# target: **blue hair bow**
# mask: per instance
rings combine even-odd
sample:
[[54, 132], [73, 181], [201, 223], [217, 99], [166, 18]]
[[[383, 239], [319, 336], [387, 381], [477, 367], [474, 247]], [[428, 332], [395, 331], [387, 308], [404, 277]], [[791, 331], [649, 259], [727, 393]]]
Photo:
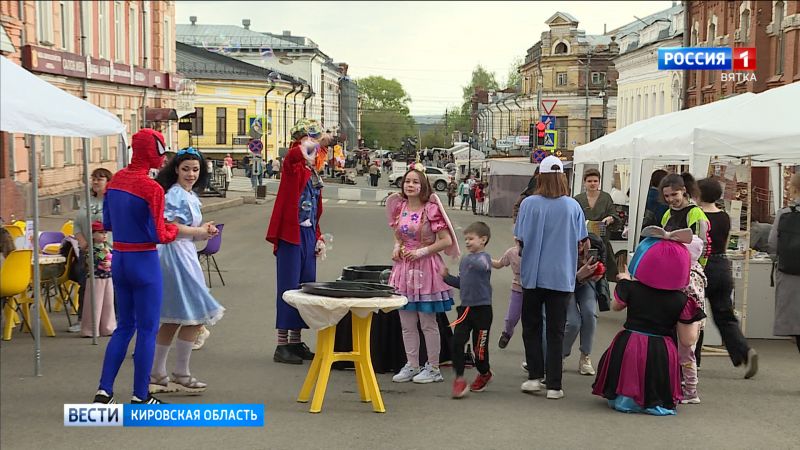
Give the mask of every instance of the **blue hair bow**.
[[188, 147], [183, 149], [182, 149], [177, 152], [176, 156], [180, 156], [187, 153], [193, 155], [197, 156], [198, 158], [202, 158], [202, 157], [198, 151], [192, 147]]

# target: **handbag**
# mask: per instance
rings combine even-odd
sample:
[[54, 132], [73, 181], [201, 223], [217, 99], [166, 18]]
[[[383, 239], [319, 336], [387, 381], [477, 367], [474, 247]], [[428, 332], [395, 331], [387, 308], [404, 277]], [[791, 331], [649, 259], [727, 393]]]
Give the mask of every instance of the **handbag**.
[[594, 289], [596, 295], [596, 299], [598, 303], [598, 308], [601, 312], [610, 310], [610, 291], [608, 281], [603, 277], [594, 283], [593, 289]]

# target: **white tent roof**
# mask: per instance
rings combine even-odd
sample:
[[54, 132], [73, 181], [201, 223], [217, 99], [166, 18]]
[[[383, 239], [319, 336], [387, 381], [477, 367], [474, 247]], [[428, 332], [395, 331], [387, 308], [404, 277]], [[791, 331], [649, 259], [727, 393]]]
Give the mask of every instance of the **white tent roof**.
[[0, 130], [13, 133], [70, 137], [91, 137], [125, 134], [125, 127], [116, 116], [82, 99], [68, 93], [43, 80], [0, 55]]
[[632, 124], [588, 144], [575, 148], [575, 163], [597, 163], [619, 159], [634, 158], [672, 160], [690, 160], [695, 157], [752, 157], [754, 162], [776, 160], [800, 160], [800, 128], [794, 108], [800, 103], [800, 81], [758, 94], [747, 93], [704, 105], [655, 117]]
[[452, 152], [454, 159], [459, 160], [465, 160], [469, 159], [473, 161], [477, 160], [481, 160], [485, 159], [485, 155], [482, 151], [475, 149], [470, 150], [469, 147], [458, 150]]

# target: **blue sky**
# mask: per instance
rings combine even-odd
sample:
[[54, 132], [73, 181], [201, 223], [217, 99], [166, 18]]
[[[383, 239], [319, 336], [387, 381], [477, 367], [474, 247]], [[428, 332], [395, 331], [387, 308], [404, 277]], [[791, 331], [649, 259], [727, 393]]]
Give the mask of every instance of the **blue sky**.
[[496, 73], [499, 81], [504, 80], [514, 59], [524, 55], [527, 49], [538, 41], [546, 26], [543, 22], [557, 11], [568, 12], [580, 21], [579, 27], [589, 34], [603, 34], [604, 23], [609, 30], [672, 6], [670, 1], [480, 2], [234, 2], [177, 1], [176, 6], [176, 23], [189, 23], [189, 15], [198, 16], [198, 23], [241, 25], [241, 19], [251, 19], [251, 30], [278, 33], [288, 29], [295, 35], [307, 36], [316, 42], [324, 52], [339, 62], [348, 62], [351, 76], [379, 75], [399, 79], [412, 99], [411, 111], [414, 115], [443, 113], [446, 108], [460, 105], [462, 88], [469, 80], [472, 69], [479, 64]]

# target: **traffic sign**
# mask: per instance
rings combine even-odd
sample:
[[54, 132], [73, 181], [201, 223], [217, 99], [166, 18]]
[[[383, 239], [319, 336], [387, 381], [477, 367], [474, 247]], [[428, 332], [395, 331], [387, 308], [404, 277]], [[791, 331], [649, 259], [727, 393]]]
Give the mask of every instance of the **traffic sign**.
[[252, 139], [248, 144], [248, 149], [252, 152], [258, 154], [259, 152], [260, 154], [263, 149], [263, 144], [261, 140], [259, 139]]
[[554, 130], [555, 128], [556, 117], [555, 116], [547, 115], [542, 115], [541, 118], [541, 122], [545, 124], [548, 130]]
[[553, 151], [557, 146], [557, 139], [558, 141], [557, 131], [553, 130], [546, 130], [545, 132], [544, 145], [541, 145], [540, 148]]
[[532, 158], [533, 162], [538, 163], [539, 163], [547, 156], [547, 152], [541, 149], [536, 149], [532, 154]]
[[542, 100], [541, 103], [542, 108], [547, 115], [551, 115], [550, 114], [555, 107], [558, 101], [559, 100]]

